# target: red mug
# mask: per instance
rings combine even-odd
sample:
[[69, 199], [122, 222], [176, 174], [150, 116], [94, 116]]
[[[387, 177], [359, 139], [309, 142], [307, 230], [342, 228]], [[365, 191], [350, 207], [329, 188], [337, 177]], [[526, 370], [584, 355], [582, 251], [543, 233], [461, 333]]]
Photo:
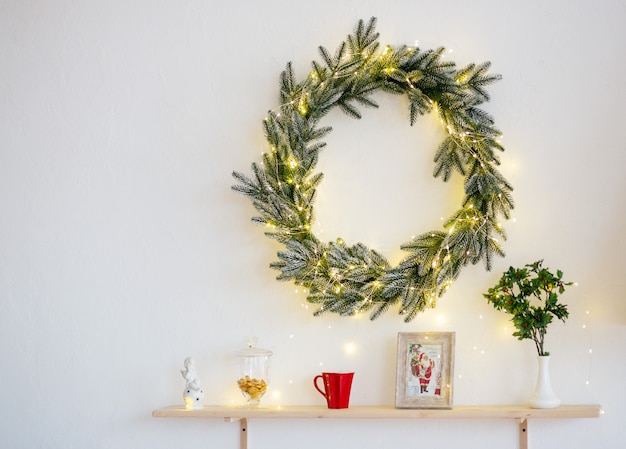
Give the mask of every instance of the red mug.
[[[327, 404], [329, 409], [340, 409], [349, 407], [349, 403], [351, 388], [354, 372], [336, 373], [324, 372], [320, 375], [315, 376], [314, 381], [314, 385], [318, 392], [326, 398]], [[323, 391], [318, 385], [318, 379], [323, 379], [324, 389]]]

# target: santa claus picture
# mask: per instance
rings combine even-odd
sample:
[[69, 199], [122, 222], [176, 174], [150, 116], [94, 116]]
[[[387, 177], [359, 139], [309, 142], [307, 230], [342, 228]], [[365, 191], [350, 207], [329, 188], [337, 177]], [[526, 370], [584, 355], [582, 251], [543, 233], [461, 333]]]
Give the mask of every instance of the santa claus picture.
[[441, 353], [442, 349], [441, 345], [410, 344], [408, 349], [410, 374], [408, 379], [407, 386], [408, 392], [410, 396], [433, 396], [440, 395], [440, 381], [441, 377], [440, 373], [441, 357]]

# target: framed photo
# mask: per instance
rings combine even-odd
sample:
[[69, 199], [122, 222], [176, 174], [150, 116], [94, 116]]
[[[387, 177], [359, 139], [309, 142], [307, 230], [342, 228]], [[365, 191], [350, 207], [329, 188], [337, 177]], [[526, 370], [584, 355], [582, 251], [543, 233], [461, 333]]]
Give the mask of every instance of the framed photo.
[[398, 334], [396, 393], [396, 408], [429, 409], [452, 409], [452, 398], [455, 332], [428, 332], [406, 333], [402, 332]]

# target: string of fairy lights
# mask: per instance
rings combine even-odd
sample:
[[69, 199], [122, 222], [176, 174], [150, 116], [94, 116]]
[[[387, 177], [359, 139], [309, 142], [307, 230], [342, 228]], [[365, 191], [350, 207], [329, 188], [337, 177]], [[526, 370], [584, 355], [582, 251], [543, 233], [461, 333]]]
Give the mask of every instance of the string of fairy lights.
[[[508, 322], [500, 327], [502, 334], [500, 340], [494, 338], [493, 333], [485, 332], [475, 341], [457, 341], [457, 353], [462, 354], [455, 357], [468, 357], [473, 360], [473, 364], [481, 365], [480, 357], [489, 357], [489, 353], [499, 350], [495, 348], [508, 339], [515, 340], [511, 334], [512, 328]], [[593, 354], [592, 341], [591, 312], [587, 308], [583, 311], [575, 307], [575, 312], [571, 318], [571, 323], [577, 328], [580, 335], [577, 339], [586, 343], [584, 349], [587, 360], [584, 378], [581, 380], [586, 388], [590, 388], [592, 384], [592, 361]], [[364, 356], [369, 358], [371, 354], [366, 354], [359, 337], [359, 326], [362, 321], [368, 319], [362, 314], [357, 314], [352, 318], [354, 325], [352, 336], [339, 343], [336, 347], [340, 347], [343, 355], [346, 359], [357, 359]], [[431, 330], [444, 330], [450, 319], [442, 313], [430, 313], [430, 323], [421, 323], [422, 328], [427, 328]], [[480, 313], [475, 316], [473, 325], [471, 320], [466, 321], [468, 327], [483, 329], [494, 324], [492, 320], [487, 320], [484, 314]], [[457, 370], [455, 377], [459, 383], [467, 380], [463, 372]], [[274, 405], [280, 404], [281, 394], [279, 389], [273, 395]], [[322, 360], [316, 363], [320, 370], [324, 370], [326, 362]], [[302, 302], [300, 307], [308, 312], [309, 307], [306, 302]], [[293, 292], [299, 296], [303, 294], [302, 290], [297, 288]], [[327, 332], [333, 332], [333, 325], [326, 325]], [[292, 333], [288, 338], [292, 341], [296, 336]], [[290, 380], [287, 384], [292, 385], [294, 381]], [[573, 285], [578, 287], [578, 282]]]
[[[581, 331], [580, 339], [584, 345], [585, 356], [587, 360], [584, 379], [583, 380], [585, 387], [589, 388], [592, 383], [592, 359], [593, 355], [592, 340], [591, 311], [584, 305], [581, 312], [581, 307], [573, 307], [574, 312], [570, 319], [571, 324], [577, 327]], [[477, 340], [467, 342], [457, 341], [457, 351], [461, 354], [473, 354], [472, 358], [479, 356], [487, 356], [498, 345], [498, 341], [494, 339], [492, 334], [484, 332]], [[341, 343], [342, 353], [347, 358], [359, 358], [363, 353], [359, 350], [358, 323], [368, 317], [357, 313], [353, 318], [355, 322], [354, 335]], [[441, 313], [430, 313], [430, 329], [443, 329], [450, 320], [447, 316]], [[478, 313], [474, 320], [474, 326], [470, 320], [467, 325], [479, 328], [483, 328], [494, 324], [482, 313]], [[505, 338], [514, 339], [511, 334], [513, 329], [508, 321], [500, 327]], [[293, 293], [299, 298], [305, 298], [308, 290], [301, 286], [295, 286]], [[309, 305], [304, 299], [299, 306], [309, 314]], [[318, 221], [315, 225], [318, 229], [318, 234], [324, 234], [323, 224]], [[454, 375], [461, 383], [464, 379], [464, 372], [458, 372]], [[276, 392], [273, 397], [274, 404], [280, 403], [280, 392]], [[326, 362], [321, 361], [317, 363], [322, 370]], [[511, 217], [511, 223], [518, 223], [517, 217]], [[332, 332], [333, 326], [327, 325], [327, 330]], [[289, 334], [289, 340], [294, 339], [294, 334]], [[574, 282], [573, 286], [578, 287], [578, 282]], [[516, 167], [513, 163], [511, 166], [514, 170]]]
[[[464, 226], [472, 230], [476, 237], [489, 225], [501, 231], [501, 223], [475, 210], [470, 202], [463, 209], [463, 214], [448, 220], [447, 234], [452, 234], [457, 226]], [[486, 164], [499, 165], [497, 159], [485, 160], [484, 154], [477, 153], [471, 145], [483, 136], [463, 130], [459, 131], [437, 111], [437, 104], [431, 101], [431, 106], [438, 115], [444, 130], [462, 144], [466, 151], [479, 161], [481, 168]], [[374, 281], [370, 287], [369, 293], [364, 294], [361, 303], [351, 318], [356, 322], [353, 338], [341, 343], [341, 351], [346, 358], [360, 358], [364, 353], [360, 349], [358, 333], [358, 324], [364, 317], [360, 309], [366, 309], [378, 286]], [[457, 351], [465, 357], [468, 353], [484, 356], [492, 350], [495, 344], [491, 334], [484, 332], [482, 336], [473, 341], [457, 341]], [[342, 280], [349, 278], [352, 271], [362, 267], [349, 265], [343, 268], [332, 267], [327, 278], [323, 278], [326, 288], [339, 294], [343, 288]], [[278, 118], [286, 107], [296, 108], [303, 116], [308, 112], [310, 92], [303, 91], [298, 98], [286, 102], [269, 111], [266, 121], [273, 116]], [[590, 310], [585, 310], [581, 328], [587, 342], [588, 367], [584, 385], [591, 386], [592, 359]], [[440, 294], [440, 288], [447, 292], [452, 285], [452, 281], [448, 280], [425, 293], [430, 307], [434, 307]], [[300, 230], [293, 230], [278, 226], [269, 219], [264, 225], [273, 231], [288, 234], [295, 232], [311, 232], [309, 219]], [[446, 244], [438, 250], [432, 262], [433, 267], [448, 261], [451, 257], [450, 246]], [[441, 329], [450, 321], [443, 313], [432, 313], [430, 326], [435, 329]], [[479, 313], [474, 320], [466, 321], [468, 326], [476, 326], [483, 329], [489, 324], [484, 315]], [[297, 283], [293, 292], [299, 297], [306, 297], [310, 291], [304, 286]], [[305, 271], [305, 278], [317, 280], [319, 275], [316, 265]], [[271, 400], [278, 406], [281, 401], [281, 385], [273, 390]], [[296, 190], [309, 186], [306, 179], [301, 186], [294, 178], [287, 177], [284, 181], [293, 185]], [[298, 167], [299, 161], [290, 157], [284, 163], [285, 167], [295, 171]], [[316, 74], [313, 70], [309, 75], [313, 87], [323, 86], [324, 82], [316, 78]], [[275, 170], [279, 188], [282, 188], [279, 174], [279, 158], [273, 157], [276, 166], [268, 168]], [[305, 207], [294, 200], [290, 203], [292, 210], [302, 212]], [[331, 74], [333, 78], [359, 76], [358, 72], [341, 75], [337, 73]], [[388, 47], [377, 57], [384, 59], [392, 49]], [[318, 221], [315, 225], [318, 234], [323, 233], [323, 226]], [[309, 303], [302, 301], [301, 308], [309, 314]], [[287, 338], [291, 345], [296, 338], [294, 332], [288, 334]], [[410, 89], [416, 89], [411, 80], [407, 77], [406, 82]], [[455, 376], [458, 380], [463, 379], [464, 373], [458, 371]], [[506, 324], [502, 330], [510, 335], [510, 328]], [[289, 380], [282, 389], [294, 384], [294, 380]], [[378, 265], [377, 269], [382, 272], [388, 267]], [[488, 235], [496, 244], [500, 243], [497, 238]], [[325, 361], [321, 360], [318, 368], [323, 369]], [[265, 152], [261, 152], [261, 160], [266, 161]], [[496, 140], [499, 145], [503, 137], [501, 134]], [[275, 153], [279, 150], [273, 146], [270, 151]], [[517, 219], [511, 217], [511, 223], [516, 223]], [[323, 303], [318, 310], [324, 311]], [[328, 325], [327, 330], [332, 331], [332, 326]], [[366, 260], [367, 265], [375, 261]], [[259, 164], [265, 168], [265, 161]], [[366, 59], [373, 55], [364, 55]], [[387, 70], [394, 70], [391, 65]], [[467, 256], [472, 255], [468, 249]], [[448, 48], [448, 53], [454, 51]], [[419, 41], [415, 41], [416, 48]]]
[[[585, 374], [581, 380], [583, 388], [592, 388], [593, 357], [592, 338], [591, 311], [583, 308], [570, 318], [579, 323], [572, 323], [577, 327], [580, 334], [580, 340], [586, 343], [583, 350], [586, 360]], [[465, 342], [457, 340], [456, 357], [466, 357], [473, 360], [472, 365], [482, 365], [498, 345], [491, 334], [482, 333], [481, 341]], [[356, 315], [352, 318], [353, 324], [352, 336], [336, 343], [335, 347], [339, 348], [344, 359], [353, 361], [357, 365], [361, 357], [371, 358], [371, 353], [365, 350], [365, 346], [359, 339], [360, 323], [367, 318], [362, 315]], [[280, 409], [281, 404], [289, 403], [295, 394], [294, 390], [301, 387], [299, 383], [290, 376], [278, 382], [270, 381], [269, 394], [262, 399], [265, 404], [276, 406]], [[445, 329], [449, 320], [447, 316], [440, 313], [432, 313], [430, 320], [430, 329]], [[455, 390], [461, 389], [466, 382], [471, 384], [472, 380], [462, 371], [455, 369]], [[479, 313], [474, 317], [474, 325], [470, 320], [466, 326], [484, 327], [491, 325], [484, 315]], [[228, 394], [230, 395], [228, 402], [234, 405], [241, 403], [242, 399], [240, 392], [233, 385]], [[286, 335], [283, 347], [298, 346], [298, 338], [297, 333], [293, 332]], [[326, 360], [321, 359], [311, 364], [321, 372], [327, 369], [334, 370]], [[505, 338], [514, 339], [510, 334], [511, 329], [507, 323], [500, 328]], [[322, 327], [331, 335], [336, 328], [329, 324]], [[302, 303], [301, 308], [308, 310], [308, 304]], [[302, 292], [296, 288], [295, 293], [302, 296]], [[573, 285], [578, 286], [578, 282]], [[321, 340], [325, 340], [322, 335]]]
[[[583, 343], [582, 350], [587, 360], [583, 383], [586, 388], [591, 388], [592, 384], [593, 363], [592, 315], [586, 303], [572, 308], [574, 312], [570, 318], [570, 323], [578, 329], [580, 334], [578, 338]], [[457, 341], [457, 353], [466, 358], [468, 353], [475, 364], [481, 364], [480, 358], [489, 356], [501, 342], [493, 338], [493, 333], [484, 332], [473, 341]], [[359, 324], [368, 318], [363, 314], [356, 313], [352, 318], [354, 327], [351, 336], [337, 344], [345, 358], [357, 360], [361, 357], [366, 356], [360, 337], [360, 331], [364, 328]], [[289, 402], [289, 393], [296, 383], [293, 379], [288, 379], [281, 384], [272, 385], [269, 396], [264, 400], [269, 404], [280, 407], [285, 401]], [[429, 315], [429, 324], [422, 321], [421, 325], [436, 330], [443, 330], [450, 321], [449, 317], [434, 310]], [[494, 325], [493, 321], [486, 318], [484, 314], [479, 312], [473, 319], [468, 321], [466, 326], [481, 329]], [[503, 325], [495, 323], [500, 329], [504, 338], [514, 339], [511, 334], [512, 328], [508, 321]], [[455, 377], [458, 389], [465, 382], [471, 382], [466, 373], [457, 370]], [[298, 298], [305, 299], [307, 292], [307, 288], [296, 285], [293, 292]], [[291, 332], [286, 337], [289, 345], [297, 344], [297, 332]], [[315, 363], [321, 372], [327, 367], [327, 361], [320, 360]], [[233, 405], [241, 402], [240, 396], [237, 392], [230, 400]], [[309, 315], [309, 305], [304, 299], [300, 304], [301, 308]], [[329, 324], [322, 327], [331, 334], [336, 328]], [[319, 229], [321, 235], [324, 231], [323, 224], [319, 221], [315, 224]], [[511, 223], [518, 223], [518, 217], [511, 217]], [[575, 281], [574, 286], [578, 287], [579, 283]]]

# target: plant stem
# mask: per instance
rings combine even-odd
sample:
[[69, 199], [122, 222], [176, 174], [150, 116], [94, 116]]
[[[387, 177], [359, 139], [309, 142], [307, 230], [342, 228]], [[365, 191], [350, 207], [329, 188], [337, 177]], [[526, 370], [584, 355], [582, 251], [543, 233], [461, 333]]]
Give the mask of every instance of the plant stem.
[[543, 342], [544, 338], [543, 337], [544, 333], [540, 330], [533, 328], [531, 332], [532, 334], [532, 338], [534, 342], [539, 356], [540, 356], [544, 355], [543, 348]]

